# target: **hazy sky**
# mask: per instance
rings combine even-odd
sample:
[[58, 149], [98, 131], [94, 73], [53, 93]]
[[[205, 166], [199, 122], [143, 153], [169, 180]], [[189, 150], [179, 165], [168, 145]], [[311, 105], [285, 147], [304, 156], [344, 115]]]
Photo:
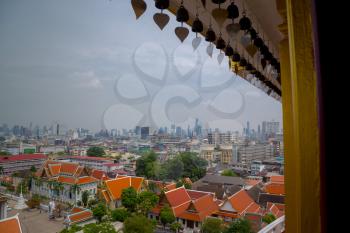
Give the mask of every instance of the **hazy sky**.
[[0, 8], [0, 123], [29, 125], [30, 123], [42, 125], [58, 121], [66, 127], [81, 127], [97, 130], [103, 127], [110, 128], [132, 128], [135, 124], [161, 126], [174, 122], [185, 127], [198, 117], [206, 126], [241, 130], [243, 124], [250, 120], [252, 128], [264, 120], [273, 120], [282, 121], [281, 104], [229, 71], [226, 58], [219, 66], [217, 59], [218, 51], [214, 51], [212, 59], [205, 53], [208, 44], [204, 40], [194, 53], [191, 44], [195, 35], [191, 33], [182, 45], [173, 31], [179, 24], [172, 15], [168, 24], [162, 32], [153, 21], [153, 14], [159, 12], [154, 6], [154, 0], [147, 0], [148, 7], [146, 13], [136, 20], [129, 0], [1, 0]]

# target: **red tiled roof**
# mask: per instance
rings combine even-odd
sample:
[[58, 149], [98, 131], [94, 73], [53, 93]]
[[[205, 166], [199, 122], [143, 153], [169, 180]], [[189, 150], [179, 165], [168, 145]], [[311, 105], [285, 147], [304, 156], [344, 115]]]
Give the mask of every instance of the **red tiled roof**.
[[76, 207], [73, 207], [72, 211], [71, 209], [71, 213], [75, 213], [80, 212], [86, 209], [79, 207], [74, 206]]
[[166, 190], [168, 191], [176, 189], [176, 183], [169, 183], [171, 184], [167, 184], [165, 187]]
[[141, 188], [144, 178], [142, 177], [130, 177], [131, 179], [131, 186], [137, 191], [139, 191]]
[[271, 176], [270, 178], [270, 182], [275, 183], [284, 183], [284, 176], [282, 175], [280, 176]]
[[80, 184], [78, 185], [83, 184], [97, 182], [98, 182], [98, 180], [92, 177], [88, 176], [84, 177], [79, 177], [77, 180], [77, 184]]
[[47, 159], [47, 156], [43, 154], [22, 154], [20, 155], [16, 155], [0, 156], [0, 163], [4, 163], [16, 161], [27, 160], [36, 160], [40, 159], [43, 160]]
[[22, 233], [21, 227], [20, 224], [18, 217], [18, 215], [16, 215], [14, 216], [9, 218], [3, 219], [0, 220], [0, 232], [3, 233]]
[[60, 173], [65, 173], [73, 175], [76, 171], [79, 165], [75, 163], [61, 163], [61, 166]]
[[60, 172], [61, 164], [49, 164], [48, 167], [50, 172], [52, 176], [55, 176], [59, 174]]
[[197, 199], [205, 196], [211, 194], [209, 195], [213, 195], [213, 193], [206, 192], [202, 191], [191, 190], [187, 190], [188, 195], [189, 195], [192, 200], [196, 200]]
[[251, 179], [245, 179], [244, 181], [246, 185], [253, 186], [254, 186], [262, 182], [261, 180]]
[[94, 169], [91, 174], [91, 176], [95, 178], [100, 180], [100, 178], [101, 180], [103, 176], [106, 176], [106, 173], [104, 171], [100, 170]]
[[121, 178], [117, 178], [113, 180], [107, 180], [106, 183], [105, 181], [108, 192], [113, 196], [110, 197], [114, 200], [120, 199], [121, 197], [122, 190], [130, 187], [130, 178], [128, 177], [123, 177]]
[[75, 184], [76, 182], [75, 178], [73, 177], [61, 176], [60, 175], [57, 179], [58, 182], [70, 184]]
[[78, 223], [89, 220], [93, 218], [93, 214], [90, 210], [86, 209], [81, 209], [81, 211], [79, 211], [76, 209], [77, 212], [75, 212], [67, 216], [68, 224], [70, 225]]
[[106, 190], [102, 190], [102, 194], [107, 204], [108, 203], [111, 201], [111, 200], [109, 195], [107, 191]]
[[189, 202], [191, 199], [186, 190], [184, 187], [179, 187], [179, 188], [169, 191], [165, 192], [165, 195], [170, 205], [170, 206], [175, 207], [185, 203]]
[[99, 161], [105, 161], [103, 160], [110, 161], [114, 159], [109, 158], [101, 157], [85, 156], [71, 156], [67, 157], [67, 158], [79, 160], [84, 160]]
[[281, 195], [285, 195], [285, 188], [284, 183], [270, 183], [266, 185], [265, 186], [265, 191], [270, 194]]
[[228, 200], [231, 204], [234, 209], [241, 215], [242, 215], [246, 212], [254, 212], [259, 211], [260, 208], [248, 194], [244, 189], [242, 189], [228, 198]]

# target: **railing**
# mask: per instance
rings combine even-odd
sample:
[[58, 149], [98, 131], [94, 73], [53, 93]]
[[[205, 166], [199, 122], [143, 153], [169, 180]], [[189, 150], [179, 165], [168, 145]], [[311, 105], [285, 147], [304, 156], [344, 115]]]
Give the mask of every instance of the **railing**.
[[285, 216], [282, 216], [269, 224], [259, 231], [258, 233], [281, 233], [285, 231]]

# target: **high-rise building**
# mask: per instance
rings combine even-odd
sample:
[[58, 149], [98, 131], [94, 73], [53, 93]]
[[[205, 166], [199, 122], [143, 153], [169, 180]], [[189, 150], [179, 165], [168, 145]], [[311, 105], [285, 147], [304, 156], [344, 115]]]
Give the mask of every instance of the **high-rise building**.
[[149, 135], [150, 131], [150, 127], [141, 127], [141, 139], [147, 139]]
[[265, 136], [272, 136], [276, 135], [279, 131], [279, 122], [273, 121], [263, 121], [262, 124], [262, 134]]

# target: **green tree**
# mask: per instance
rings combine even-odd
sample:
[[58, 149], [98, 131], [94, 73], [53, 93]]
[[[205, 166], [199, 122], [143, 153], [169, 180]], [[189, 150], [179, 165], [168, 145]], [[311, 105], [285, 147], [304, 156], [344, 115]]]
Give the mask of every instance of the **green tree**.
[[94, 146], [95, 147], [91, 147], [87, 150], [87, 154], [88, 156], [103, 157], [104, 154], [105, 156], [105, 152], [103, 148]]
[[168, 208], [170, 207], [166, 205], [166, 206], [163, 207], [160, 212], [160, 219], [162, 223], [164, 226], [164, 227], [168, 224], [170, 224], [174, 222], [176, 218], [175, 217], [171, 209], [172, 208]]
[[223, 223], [221, 219], [217, 218], [207, 218], [203, 223], [201, 228], [201, 232], [204, 233], [219, 233], [223, 232]]
[[82, 200], [83, 206], [87, 206], [89, 197], [89, 193], [86, 189], [84, 192], [83, 190], [82, 196]]
[[107, 211], [106, 206], [103, 204], [102, 203], [98, 204], [95, 208], [94, 207], [92, 211], [94, 216], [97, 218], [98, 222], [101, 222], [103, 216], [106, 215]]
[[238, 175], [235, 173], [230, 169], [225, 169], [221, 174], [222, 176], [226, 176], [235, 177]]
[[34, 167], [36, 166], [31, 166], [30, 170], [33, 174], [34, 173], [38, 170]]
[[182, 226], [179, 222], [174, 222], [170, 225], [170, 229], [175, 232], [177, 233], [179, 230], [180, 228], [181, 230]]
[[121, 197], [121, 201], [123, 206], [128, 209], [129, 212], [135, 212], [138, 203], [138, 199], [137, 194], [134, 188], [130, 187], [126, 189], [123, 189]]
[[0, 174], [2, 175], [4, 170], [2, 166], [0, 166]]
[[147, 191], [142, 191], [138, 196], [138, 208], [142, 214], [147, 216], [147, 214], [150, 210], [156, 206], [159, 200], [159, 197], [155, 194], [153, 192]]
[[269, 213], [265, 215], [262, 219], [262, 221], [268, 224], [269, 224], [275, 220], [276, 220], [276, 218], [273, 214]]
[[5, 151], [0, 151], [0, 155], [11, 155], [9, 152]]
[[157, 178], [158, 178], [161, 168], [158, 161], [157, 160], [157, 156], [153, 151], [149, 151], [140, 157], [136, 162], [136, 168], [135, 172], [137, 176], [144, 176], [148, 178], [148, 179]]
[[73, 224], [75, 225], [73, 225], [68, 228], [63, 229], [63, 230], [59, 232], [61, 233], [75, 233], [83, 229], [84, 228], [80, 226]]
[[105, 222], [103, 223], [98, 224], [94, 223], [88, 224], [84, 226], [83, 231], [85, 233], [116, 233], [116, 231], [111, 223]]
[[167, 179], [173, 180], [177, 180], [181, 177], [182, 177], [184, 170], [184, 165], [180, 158], [178, 157], [173, 158], [175, 159], [171, 159], [166, 162], [163, 166], [165, 177]]
[[223, 232], [225, 233], [252, 233], [252, 231], [250, 223], [247, 219], [239, 219], [230, 224], [228, 228]]
[[112, 220], [115, 221], [124, 222], [126, 218], [128, 218], [130, 215], [128, 211], [126, 210], [128, 209], [122, 208], [118, 208], [113, 210], [112, 209], [111, 214]]
[[136, 216], [129, 217], [124, 221], [124, 225], [123, 232], [126, 233], [153, 233], [155, 228], [155, 226], [153, 222], [144, 216], [140, 216], [136, 215]]
[[184, 171], [182, 175], [184, 177], [188, 177], [193, 181], [195, 181], [203, 177], [206, 173], [207, 161], [203, 159], [198, 157], [196, 153], [190, 152], [181, 152], [177, 157], [181, 160], [184, 165]]

